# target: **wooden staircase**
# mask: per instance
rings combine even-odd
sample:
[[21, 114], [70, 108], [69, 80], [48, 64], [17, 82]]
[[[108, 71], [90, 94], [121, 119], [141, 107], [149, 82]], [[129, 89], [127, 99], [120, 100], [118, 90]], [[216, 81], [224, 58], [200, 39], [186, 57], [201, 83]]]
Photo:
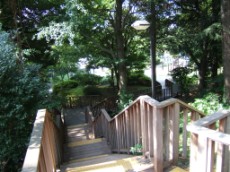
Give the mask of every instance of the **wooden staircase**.
[[[163, 102], [159, 102], [147, 96], [140, 96], [128, 107], [112, 118], [108, 114], [102, 106], [92, 109], [88, 108], [84, 109], [71, 109], [67, 110], [63, 113], [57, 113], [51, 114], [45, 109], [38, 110], [37, 114], [23, 166], [22, 172], [41, 171], [39, 172], [54, 171], [72, 172], [79, 171], [89, 171], [93, 172], [110, 171], [129, 172], [133, 171], [154, 172], [183, 172], [188, 170], [192, 172], [203, 171], [214, 171], [229, 171], [229, 164], [230, 116], [230, 110], [222, 110], [205, 117], [203, 113], [177, 99], [170, 99]], [[142, 145], [142, 152], [146, 155], [150, 155], [145, 157], [128, 155], [130, 148], [141, 143]], [[188, 131], [190, 131], [190, 163], [189, 168], [187, 159], [188, 153]], [[186, 170], [174, 166], [177, 164]], [[111, 151], [115, 152], [124, 154], [112, 154]]]
[[[66, 136], [64, 148], [64, 162], [61, 167], [61, 171], [65, 172], [94, 171], [117, 171], [121, 172], [134, 171], [152, 171], [151, 169], [152, 165], [151, 161], [147, 161], [140, 156], [135, 156], [124, 154], [112, 154], [110, 147], [104, 138], [96, 138], [95, 140], [90, 132], [89, 127], [84, 121], [84, 117], [82, 113], [83, 109], [76, 109], [71, 111], [69, 110], [65, 115], [66, 125], [67, 123], [66, 130]], [[75, 115], [69, 118], [68, 115]]]
[[73, 128], [72, 127], [67, 129], [67, 141], [65, 145], [64, 146], [64, 161], [67, 162], [68, 162], [79, 159], [86, 159], [93, 156], [99, 156], [105, 154], [110, 154], [111, 152], [111, 150], [105, 140], [101, 138], [97, 139], [92, 139], [89, 137], [89, 133], [87, 133], [87, 127], [89, 127], [85, 124], [81, 124], [83, 125], [78, 125]]

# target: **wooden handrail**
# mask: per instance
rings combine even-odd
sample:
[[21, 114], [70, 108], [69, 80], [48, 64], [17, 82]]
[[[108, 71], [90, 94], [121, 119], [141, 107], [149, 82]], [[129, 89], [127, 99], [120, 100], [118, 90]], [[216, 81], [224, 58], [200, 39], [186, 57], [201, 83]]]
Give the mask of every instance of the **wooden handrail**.
[[[32, 172], [40, 171], [38, 172], [52, 171], [56, 171], [59, 167], [62, 161], [62, 130], [62, 125], [61, 123], [59, 128], [58, 128], [55, 123], [51, 114], [45, 109], [40, 109], [42, 110], [38, 110], [36, 118], [30, 140], [23, 166], [22, 171], [23, 172], [29, 172], [34, 171]], [[59, 122], [62, 123], [61, 118], [59, 118]]]
[[[187, 141], [188, 136], [187, 133], [186, 126], [189, 121], [195, 121], [204, 116], [204, 114], [190, 106], [177, 99], [171, 99], [161, 102], [155, 100], [148, 96], [141, 96], [134, 101], [134, 102], [111, 119], [105, 110], [101, 110], [99, 115], [94, 118], [88, 117], [90, 119], [89, 124], [92, 126], [95, 137], [105, 137], [114, 152], [123, 152], [130, 153], [130, 147], [131, 147], [137, 144], [142, 144], [143, 148], [143, 153], [149, 152], [149, 154], [153, 157], [155, 171], [159, 172], [163, 171], [164, 164], [168, 165], [177, 162], [180, 153], [185, 157], [187, 156], [187, 148], [188, 150]], [[184, 125], [179, 129], [179, 121], [181, 115]], [[88, 107], [86, 115], [93, 115], [93, 114]], [[179, 134], [182, 134], [182, 142], [179, 142]], [[182, 145], [182, 152], [179, 151], [179, 145]]]
[[221, 110], [203, 118], [187, 126], [187, 130], [191, 132], [191, 143], [190, 166], [190, 171], [193, 172], [201, 171], [208, 172], [216, 171], [219, 172], [229, 172], [230, 168], [229, 162], [230, 158], [230, 110]]

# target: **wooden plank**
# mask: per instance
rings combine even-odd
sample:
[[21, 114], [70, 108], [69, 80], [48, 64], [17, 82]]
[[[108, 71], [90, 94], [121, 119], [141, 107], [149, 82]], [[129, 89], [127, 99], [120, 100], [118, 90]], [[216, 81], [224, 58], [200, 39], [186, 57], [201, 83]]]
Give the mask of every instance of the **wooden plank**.
[[151, 126], [150, 121], [150, 107], [148, 104], [147, 108], [146, 117], [146, 126], [145, 124], [146, 128], [145, 126], [146, 132], [146, 138], [147, 136], [146, 146], [147, 150], [146, 148], [146, 152], [143, 152], [145, 154], [147, 152], [150, 152], [150, 140], [151, 142], [150, 135], [151, 128], [150, 124]]
[[173, 138], [174, 134], [173, 131], [174, 133], [173, 128], [173, 120], [174, 120], [173, 116], [174, 110], [173, 112], [173, 107], [171, 106], [167, 107], [169, 108], [169, 142], [168, 140], [169, 147], [169, 155], [168, 155], [169, 157], [169, 161], [173, 161]]
[[197, 158], [198, 160], [196, 165], [199, 169], [199, 171], [206, 172], [207, 172], [207, 167], [208, 157], [209, 159], [208, 154], [209, 156], [208, 151], [209, 149], [208, 148], [209, 144], [208, 146], [208, 141], [207, 137], [203, 136], [199, 136], [198, 139], [198, 145]]
[[228, 134], [227, 134], [220, 132], [208, 129], [208, 128], [198, 126], [191, 124], [187, 126], [187, 130], [193, 133], [201, 135], [206, 135], [206, 137], [214, 141], [222, 143], [226, 145], [230, 145], [230, 135]]
[[183, 141], [182, 139], [183, 143], [182, 141], [183, 147], [182, 156], [183, 158], [187, 158], [187, 138], [188, 140], [187, 135], [188, 134], [186, 128], [186, 127], [188, 123], [188, 110], [186, 107], [183, 112]]
[[152, 124], [153, 120], [154, 113], [153, 115], [154, 110], [153, 112], [153, 107], [151, 107], [149, 117], [149, 121], [148, 119], [149, 123], [149, 152], [151, 157], [153, 157], [153, 151], [154, 153], [153, 146], [153, 124], [152, 126], [153, 122]]
[[153, 159], [154, 169], [156, 172], [163, 172], [163, 124], [162, 126], [163, 120], [163, 110], [161, 109], [154, 109], [154, 118], [153, 122], [154, 130], [154, 155]]
[[[129, 116], [127, 111], [125, 111], [125, 117], [126, 127], [125, 125], [126, 129], [126, 132], [127, 146], [129, 148], [131, 147], [130, 142], [130, 123]], [[130, 152], [128, 148], [127, 153], [128, 154], [130, 154]]]
[[[223, 166], [223, 172], [230, 172], [230, 146], [225, 146], [224, 149], [224, 155], [223, 159], [224, 157]], [[224, 129], [225, 133], [230, 134], [230, 117], [227, 117], [226, 122], [225, 128]]]
[[193, 133], [191, 133], [191, 137], [190, 150], [190, 169], [189, 167], [190, 172], [196, 172], [200, 171], [199, 168], [198, 164], [197, 166], [198, 162], [198, 135]]
[[[37, 171], [40, 154], [41, 150], [40, 152], [42, 141], [42, 137], [44, 126], [45, 117], [46, 111], [45, 109], [40, 109], [42, 110], [38, 110], [34, 124], [33, 129], [31, 136], [29, 145], [27, 150], [26, 155], [23, 166], [22, 171], [23, 172]], [[31, 158], [32, 157], [34, 158]]]
[[174, 108], [173, 129], [173, 161], [175, 165], [178, 161], [179, 155], [179, 119], [180, 107], [178, 103], [175, 103]]
[[145, 108], [146, 106], [144, 101], [142, 99], [140, 106], [141, 104], [140, 110], [141, 108], [141, 132], [142, 144], [142, 148], [143, 152], [146, 152], [146, 142], [147, 136], [144, 134], [146, 134], [145, 131], [145, 124], [146, 126], [145, 121]]
[[164, 107], [164, 113], [165, 111], [164, 117], [165, 121], [164, 119], [164, 145], [165, 155], [165, 159], [168, 163], [170, 160], [170, 149], [169, 151], [170, 143], [170, 128], [169, 130], [170, 120], [169, 122], [170, 118], [169, 119], [170, 113], [169, 115], [170, 111], [170, 107], [166, 107], [165, 109]]
[[222, 110], [217, 112], [216, 112], [203, 118], [198, 121], [197, 121], [193, 124], [200, 126], [206, 127], [217, 121], [227, 117], [228, 116], [230, 116], [230, 110]]
[[213, 141], [209, 139], [208, 142], [207, 158], [206, 160], [207, 162], [207, 172], [214, 172], [214, 166], [215, 152], [215, 142], [213, 142]]
[[223, 166], [223, 147], [224, 145], [220, 143], [218, 143], [217, 146], [216, 161], [216, 172], [223, 172], [222, 168], [223, 168], [222, 164]]

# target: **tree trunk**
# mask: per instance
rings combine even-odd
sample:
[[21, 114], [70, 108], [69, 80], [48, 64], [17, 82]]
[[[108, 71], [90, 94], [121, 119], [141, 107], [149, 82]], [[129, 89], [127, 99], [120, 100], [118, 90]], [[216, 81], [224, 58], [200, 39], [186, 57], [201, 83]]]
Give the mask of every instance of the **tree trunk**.
[[119, 60], [118, 68], [119, 78], [118, 82], [119, 90], [119, 94], [122, 89], [125, 90], [126, 90], [127, 82], [127, 71], [125, 61], [125, 55], [124, 44], [124, 40], [122, 32], [123, 32], [122, 25], [122, 8], [123, 0], [116, 0], [116, 12], [115, 29], [115, 33], [117, 45], [117, 57]]
[[223, 37], [222, 42], [223, 40], [222, 49], [223, 56], [224, 72], [224, 89], [225, 87], [224, 97], [226, 101], [226, 103], [230, 104], [230, 72], [229, 68], [230, 64], [230, 1], [228, 0], [222, 0], [221, 6], [221, 10], [222, 28], [222, 35]]
[[218, 74], [218, 69], [219, 63], [218, 65], [218, 60], [215, 56], [212, 63], [211, 71], [211, 75], [212, 79], [216, 78]]
[[199, 64], [197, 64], [198, 68], [199, 85], [198, 88], [199, 86], [199, 91], [201, 92], [206, 88], [207, 84], [207, 62], [208, 64], [207, 59], [208, 59], [207, 55], [208, 55], [206, 47], [205, 49], [205, 44], [203, 50], [203, 52], [204, 52], [202, 56], [204, 56], [201, 59]]

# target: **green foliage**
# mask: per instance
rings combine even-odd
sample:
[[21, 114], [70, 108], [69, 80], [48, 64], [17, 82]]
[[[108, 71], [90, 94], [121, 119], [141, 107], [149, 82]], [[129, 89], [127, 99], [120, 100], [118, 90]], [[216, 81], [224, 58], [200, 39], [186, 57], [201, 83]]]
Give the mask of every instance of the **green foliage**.
[[85, 86], [83, 91], [84, 93], [84, 95], [102, 95], [101, 91], [98, 87], [94, 86], [93, 86], [87, 85], [89, 86]]
[[130, 147], [130, 152], [134, 155], [141, 155], [142, 153], [142, 145], [141, 144], [137, 144], [132, 147]]
[[185, 94], [188, 94], [189, 90], [189, 86], [191, 85], [192, 81], [190, 77], [187, 75], [192, 71], [189, 68], [185, 67], [179, 67], [174, 69], [173, 69], [170, 74], [175, 82], [179, 85], [181, 92]]
[[134, 85], [143, 86], [149, 86], [150, 88], [151, 84], [151, 81], [149, 77], [145, 76], [143, 71], [139, 72], [131, 72], [131, 73], [128, 77], [128, 86], [136, 86]]
[[0, 171], [17, 171], [20, 167], [21, 163], [23, 162], [25, 150], [26, 150], [30, 134], [37, 109], [42, 107], [45, 103], [47, 106], [50, 99], [48, 92], [48, 87], [41, 78], [40, 75], [41, 70], [40, 66], [34, 64], [20, 63], [17, 58], [16, 53], [16, 49], [14, 45], [10, 42], [8, 38], [9, 36], [6, 32], [0, 31], [0, 52], [1, 50], [0, 59], [0, 107], [1, 111], [0, 118], [0, 164], [1, 168]]
[[53, 89], [54, 91], [54, 93], [60, 93], [65, 90], [70, 90], [68, 89], [76, 88], [78, 86], [78, 82], [74, 80], [66, 80], [68, 81], [64, 81], [59, 83], [55, 85]]
[[78, 81], [79, 85], [100, 85], [102, 78], [101, 76], [96, 75], [84, 72], [77, 72], [76, 75], [71, 78], [73, 80], [74, 80]]
[[190, 103], [190, 105], [194, 106], [194, 107], [203, 112], [206, 114], [211, 114], [221, 109], [224, 109], [225, 108], [223, 103], [222, 103], [219, 95], [217, 94], [211, 93], [209, 93], [205, 95], [201, 98], [197, 98], [193, 103]]
[[131, 94], [126, 93], [123, 89], [122, 89], [119, 95], [118, 104], [118, 109], [119, 111], [123, 110], [123, 109], [131, 104], [133, 100], [133, 95]]
[[75, 36], [74, 32], [73, 34], [72, 25], [71, 27], [70, 23], [64, 22], [60, 23], [50, 22], [48, 27], [44, 27], [40, 28], [38, 33], [36, 35], [37, 39], [39, 40], [43, 38], [45, 38], [47, 42], [55, 41], [55, 45], [60, 46], [62, 46], [64, 42], [68, 42], [70, 45], [74, 45], [74, 41], [73, 40]]

